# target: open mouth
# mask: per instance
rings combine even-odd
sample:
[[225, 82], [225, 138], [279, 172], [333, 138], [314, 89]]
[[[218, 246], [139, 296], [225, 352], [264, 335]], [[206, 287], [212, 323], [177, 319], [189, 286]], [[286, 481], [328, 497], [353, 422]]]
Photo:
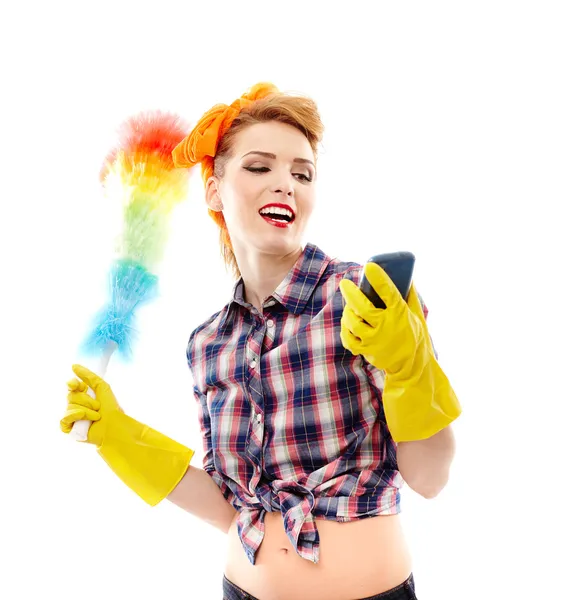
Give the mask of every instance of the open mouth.
[[271, 224], [278, 226], [285, 227], [294, 221], [295, 217], [293, 211], [287, 208], [271, 207], [267, 207], [260, 210], [259, 213], [262, 217], [265, 220]]

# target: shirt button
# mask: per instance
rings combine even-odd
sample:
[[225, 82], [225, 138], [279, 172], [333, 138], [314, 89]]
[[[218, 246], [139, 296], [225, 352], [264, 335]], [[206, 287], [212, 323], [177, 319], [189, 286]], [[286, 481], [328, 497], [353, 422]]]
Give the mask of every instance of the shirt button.
[[256, 417], [256, 421], [259, 423], [261, 423], [261, 418], [262, 420], [261, 414], [257, 414]]
[[255, 368], [257, 363], [255, 359], [253, 359], [252, 361], [251, 359], [250, 366], [251, 368]]
[[267, 327], [272, 328], [274, 325], [274, 321], [272, 319], [268, 319], [267, 322]]

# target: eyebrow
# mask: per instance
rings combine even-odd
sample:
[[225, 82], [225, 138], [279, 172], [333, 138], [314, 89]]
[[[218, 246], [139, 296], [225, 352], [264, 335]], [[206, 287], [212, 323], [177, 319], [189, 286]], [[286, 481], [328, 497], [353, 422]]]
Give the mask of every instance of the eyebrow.
[[[247, 153], [242, 157], [242, 158], [251, 154], [255, 154], [268, 158], [272, 159], [276, 159], [277, 157], [275, 154], [267, 152], [257, 151], [251, 151]], [[315, 164], [310, 160], [302, 158], [295, 158], [293, 159], [295, 163], [307, 163], [315, 167]]]

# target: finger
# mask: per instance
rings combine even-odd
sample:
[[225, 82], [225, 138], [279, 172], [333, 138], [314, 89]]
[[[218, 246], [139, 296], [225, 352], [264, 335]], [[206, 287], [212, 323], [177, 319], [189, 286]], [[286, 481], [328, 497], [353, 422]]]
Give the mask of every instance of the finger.
[[78, 405], [95, 411], [99, 411], [101, 407], [100, 401], [95, 398], [93, 398], [86, 393], [82, 392], [71, 392], [67, 395], [68, 405]]
[[375, 328], [364, 322], [348, 305], [344, 308], [341, 320], [341, 324], [345, 326], [353, 335], [364, 343], [371, 337]]
[[376, 308], [363, 292], [351, 280], [342, 280], [340, 283], [340, 289], [346, 303], [358, 316], [371, 325], [375, 326], [380, 317], [384, 314], [385, 309], [380, 309]]
[[82, 381], [76, 378], [74, 378], [68, 382], [67, 385], [69, 391], [72, 392], [86, 392], [88, 388], [88, 386]]
[[340, 335], [341, 341], [344, 347], [351, 352], [355, 356], [363, 353], [363, 349], [362, 344], [360, 339], [355, 336], [344, 326], [342, 325]]
[[101, 416], [98, 412], [76, 405], [70, 405], [62, 419], [60, 421], [60, 427], [63, 432], [68, 433], [71, 431], [75, 421], [86, 420], [94, 422], [101, 420]]
[[375, 263], [371, 262], [365, 265], [364, 270], [366, 277], [370, 284], [384, 302], [389, 309], [403, 300], [399, 291], [391, 279], [381, 266]]
[[76, 364], [72, 366], [72, 369], [77, 376], [81, 379], [91, 388], [96, 392], [98, 388], [103, 386], [107, 386], [107, 383], [100, 377], [88, 369], [80, 365]]

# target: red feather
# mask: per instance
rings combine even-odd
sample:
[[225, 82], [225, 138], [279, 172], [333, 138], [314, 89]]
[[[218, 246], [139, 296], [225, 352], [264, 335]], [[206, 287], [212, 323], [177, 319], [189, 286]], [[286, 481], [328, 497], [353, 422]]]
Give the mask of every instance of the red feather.
[[177, 115], [158, 111], [147, 111], [129, 118], [118, 129], [118, 144], [106, 155], [100, 174], [100, 178], [103, 182], [111, 165], [120, 152], [124, 152], [127, 159], [133, 163], [143, 162], [149, 157], [160, 162], [162, 169], [173, 169], [174, 165], [172, 157], [172, 151], [189, 133], [188, 124]]

